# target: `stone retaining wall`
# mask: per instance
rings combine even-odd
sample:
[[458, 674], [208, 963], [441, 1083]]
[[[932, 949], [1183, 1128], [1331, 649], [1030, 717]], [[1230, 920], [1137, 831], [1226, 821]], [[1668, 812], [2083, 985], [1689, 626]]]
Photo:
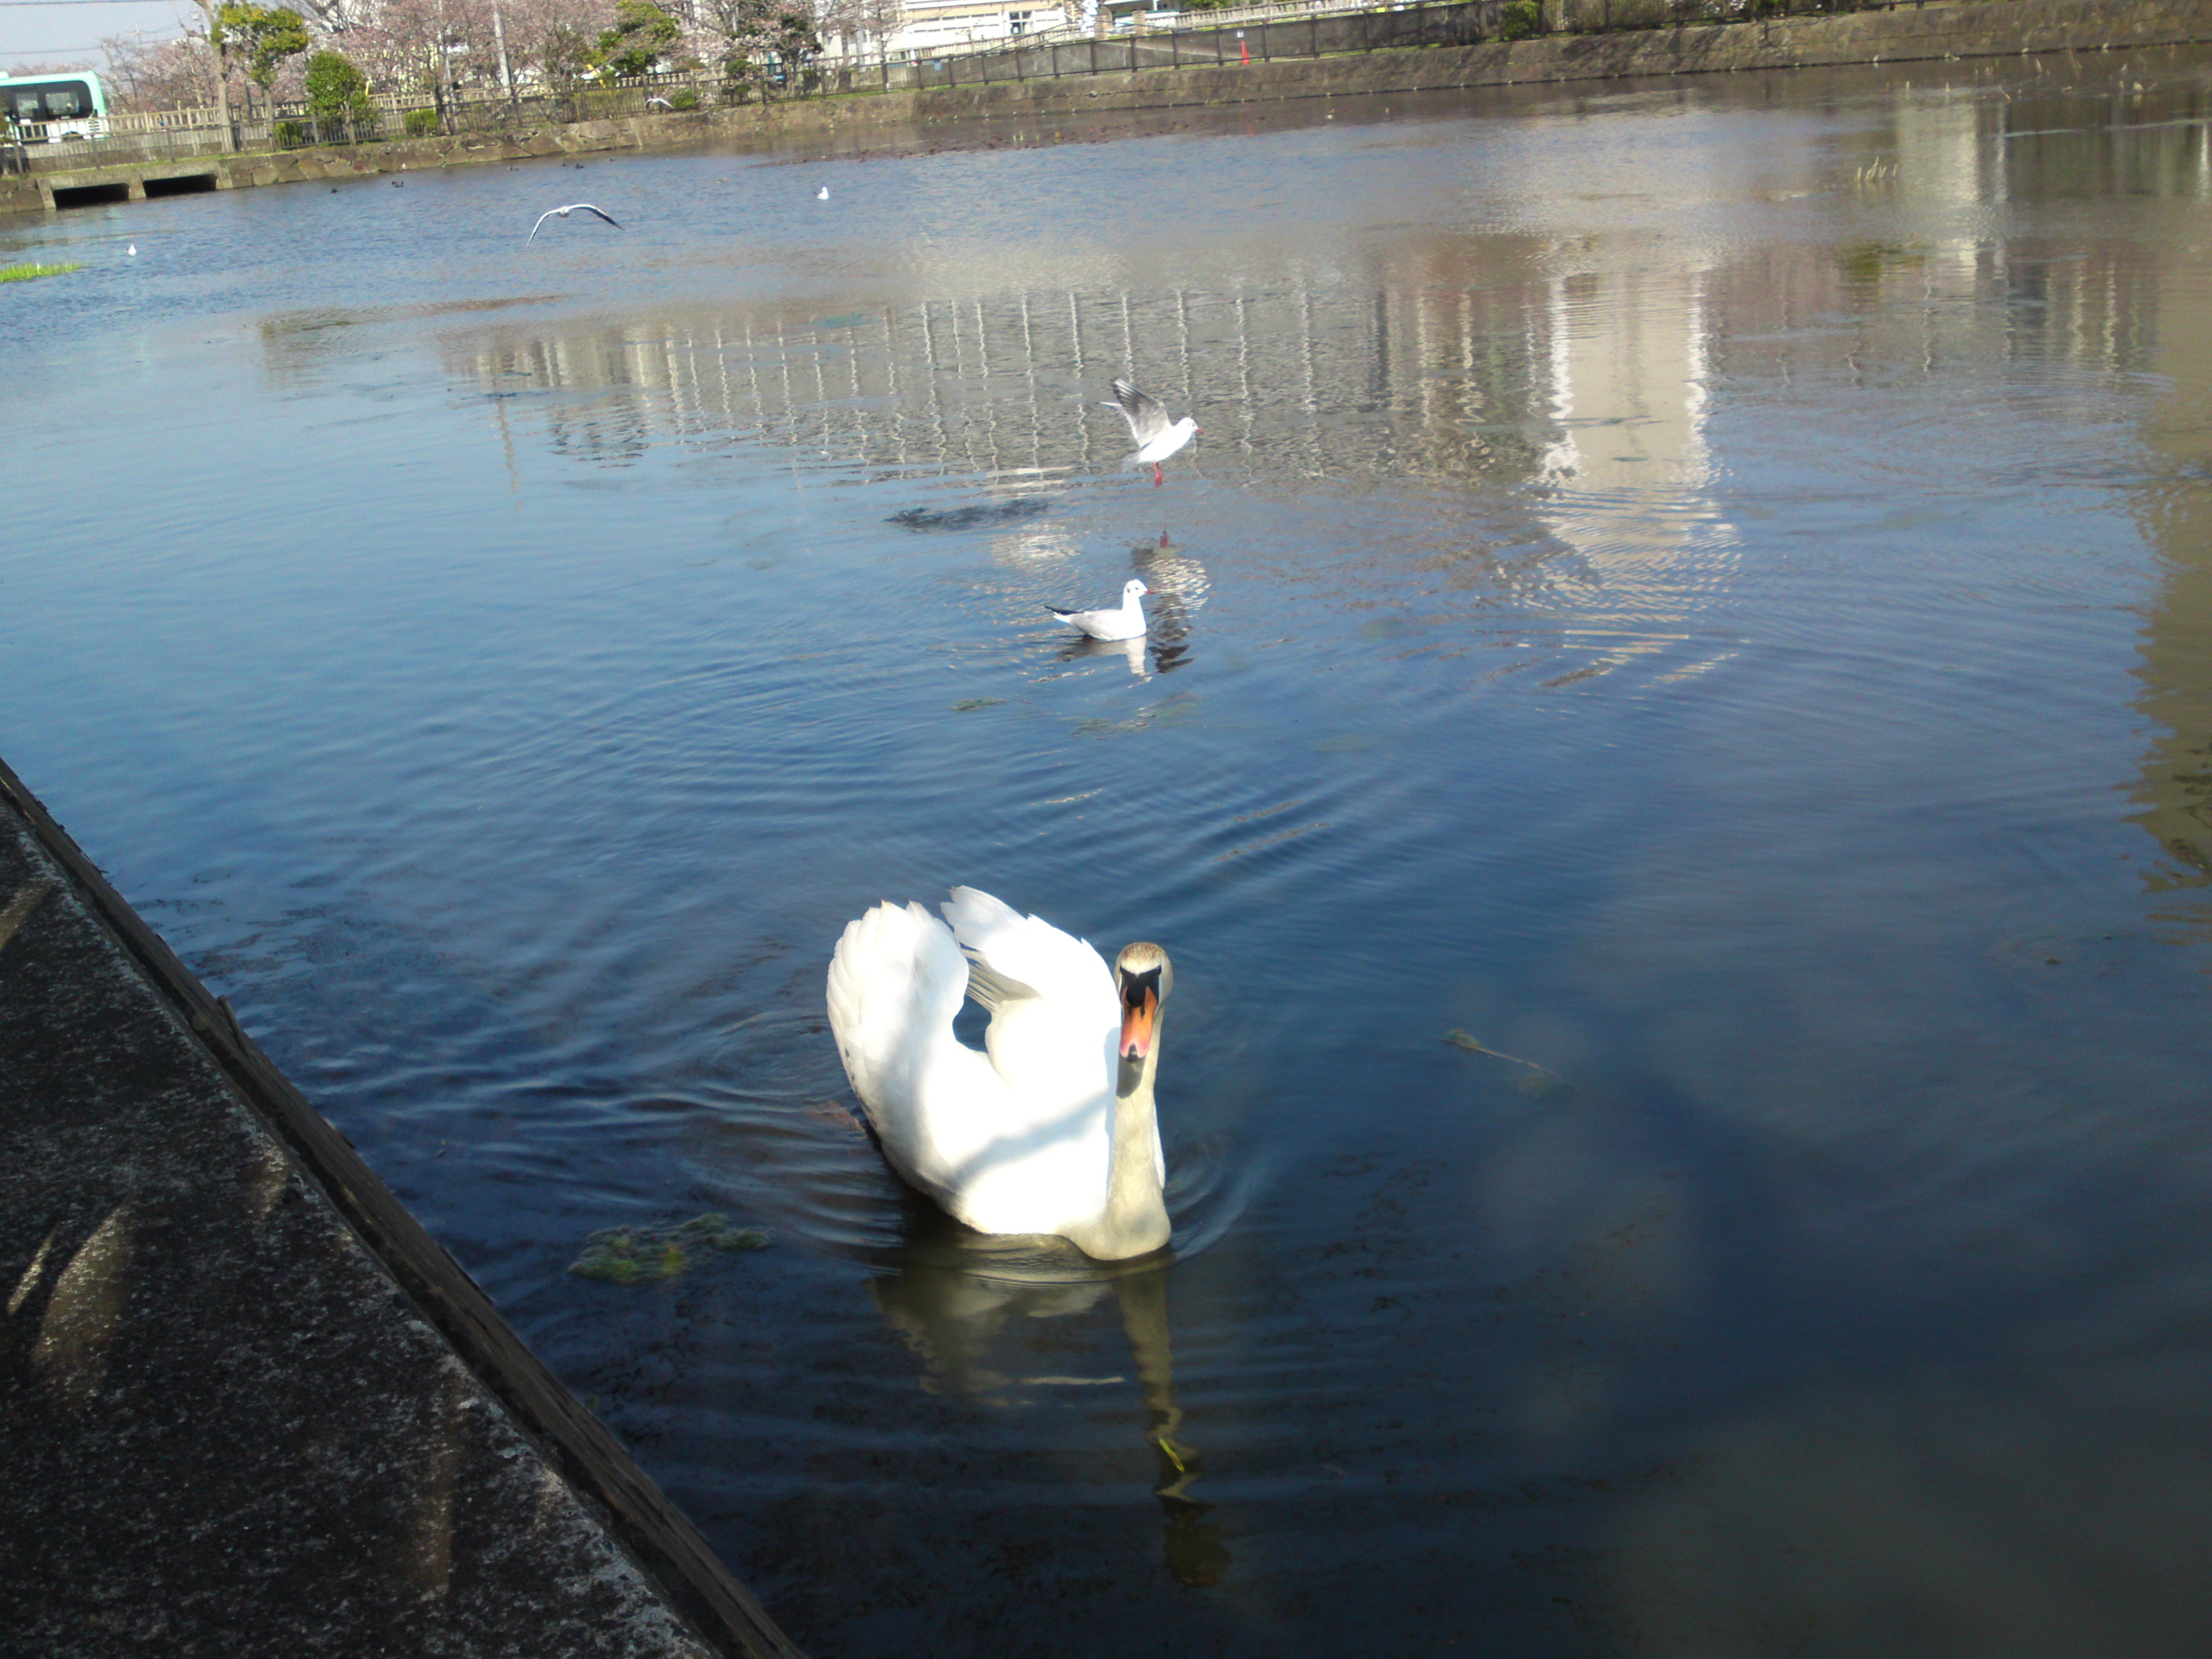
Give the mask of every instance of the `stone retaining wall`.
[[[1031, 116], [1595, 79], [1823, 67], [2212, 42], [2212, 0], [1939, 0], [1888, 10], [1774, 17], [1741, 23], [1553, 34], [1516, 42], [1065, 77], [925, 90], [915, 95], [915, 118], [922, 122], [975, 116]], [[1604, 16], [1628, 16], [1643, 0], [1545, 0], [1546, 21], [1593, 29]]]

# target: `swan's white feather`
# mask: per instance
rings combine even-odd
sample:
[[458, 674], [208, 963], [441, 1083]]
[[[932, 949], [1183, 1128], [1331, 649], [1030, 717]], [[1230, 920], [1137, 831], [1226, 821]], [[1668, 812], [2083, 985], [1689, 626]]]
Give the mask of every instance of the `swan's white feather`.
[[[946, 910], [961, 937], [918, 905], [879, 904], [848, 926], [834, 953], [827, 985], [829, 1017], [849, 1078], [895, 1170], [966, 1224], [992, 1233], [1054, 1233], [1096, 1217], [1106, 1202], [1119, 1007], [1107, 966], [1090, 945], [972, 889], [957, 889]], [[986, 1036], [988, 1058], [957, 1041], [951, 1025], [970, 981], [963, 943], [991, 980], [996, 1006]]]
[[1110, 970], [1094, 947], [1033, 915], [1024, 916], [992, 896], [969, 887], [956, 887], [942, 908], [960, 947], [998, 976], [1030, 987], [1036, 998], [1084, 1010], [1109, 1027], [1119, 1016]]

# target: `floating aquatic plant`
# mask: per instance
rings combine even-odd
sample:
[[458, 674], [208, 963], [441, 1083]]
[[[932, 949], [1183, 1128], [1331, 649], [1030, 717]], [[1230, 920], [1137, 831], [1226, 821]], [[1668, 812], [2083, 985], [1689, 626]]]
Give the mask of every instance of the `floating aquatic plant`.
[[768, 1247], [771, 1237], [762, 1230], [737, 1227], [719, 1212], [709, 1212], [682, 1223], [654, 1227], [621, 1226], [599, 1230], [588, 1235], [583, 1251], [568, 1271], [580, 1276], [619, 1284], [645, 1283], [674, 1278], [716, 1255], [754, 1251]]
[[21, 263], [0, 267], [0, 283], [27, 281], [40, 277], [67, 274], [82, 268], [80, 263], [70, 262], [52, 264]]
[[1456, 1028], [1444, 1034], [1443, 1040], [1466, 1051], [1505, 1060], [1548, 1077], [1557, 1077], [1550, 1069], [1533, 1061], [1498, 1050], [1485, 1044], [1474, 1036], [1462, 1029]]

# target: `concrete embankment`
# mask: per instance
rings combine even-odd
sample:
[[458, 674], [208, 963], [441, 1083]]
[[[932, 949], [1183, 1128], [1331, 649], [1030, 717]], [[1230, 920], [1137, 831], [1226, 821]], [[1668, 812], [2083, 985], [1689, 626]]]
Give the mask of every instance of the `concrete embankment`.
[[917, 121], [982, 116], [1019, 117], [1616, 78], [1771, 70], [2212, 43], [2212, 0], [1991, 0], [1958, 3], [1935, 2], [1892, 9], [1775, 17], [1761, 21], [1558, 34], [1521, 41], [1043, 79], [927, 90], [913, 94]]
[[524, 1346], [477, 1287], [105, 881], [7, 768], [0, 764], [0, 1048], [9, 1068], [0, 1111], [0, 1411], [7, 1456], [0, 1513], [0, 1649], [83, 1659], [163, 1653], [293, 1659], [420, 1653], [649, 1659], [799, 1659], [795, 1650], [626, 1453]]
[[[980, 119], [1058, 119], [1097, 112], [1626, 77], [1680, 76], [2155, 47], [2212, 42], [2212, 0], [1932, 0], [1883, 9], [1777, 15], [1745, 22], [1630, 27], [1647, 13], [1663, 13], [1665, 0], [1545, 0], [1545, 20], [1564, 31], [1529, 40], [1176, 68], [1152, 68], [789, 100], [724, 110], [586, 122], [517, 137], [425, 140], [47, 172], [0, 182], [0, 210], [82, 205], [99, 201], [520, 160], [553, 155], [769, 143]], [[1211, 50], [1210, 36], [1191, 35], [1194, 52]]]

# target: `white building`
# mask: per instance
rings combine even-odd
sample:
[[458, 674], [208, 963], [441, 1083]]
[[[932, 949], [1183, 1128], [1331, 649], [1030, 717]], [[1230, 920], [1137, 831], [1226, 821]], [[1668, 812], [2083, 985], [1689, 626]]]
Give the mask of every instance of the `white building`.
[[884, 45], [891, 58], [924, 58], [946, 49], [1010, 40], [1024, 35], [1062, 27], [1082, 20], [1083, 9], [1071, 0], [1068, 5], [1028, 3], [1026, 0], [905, 0], [902, 25]]

